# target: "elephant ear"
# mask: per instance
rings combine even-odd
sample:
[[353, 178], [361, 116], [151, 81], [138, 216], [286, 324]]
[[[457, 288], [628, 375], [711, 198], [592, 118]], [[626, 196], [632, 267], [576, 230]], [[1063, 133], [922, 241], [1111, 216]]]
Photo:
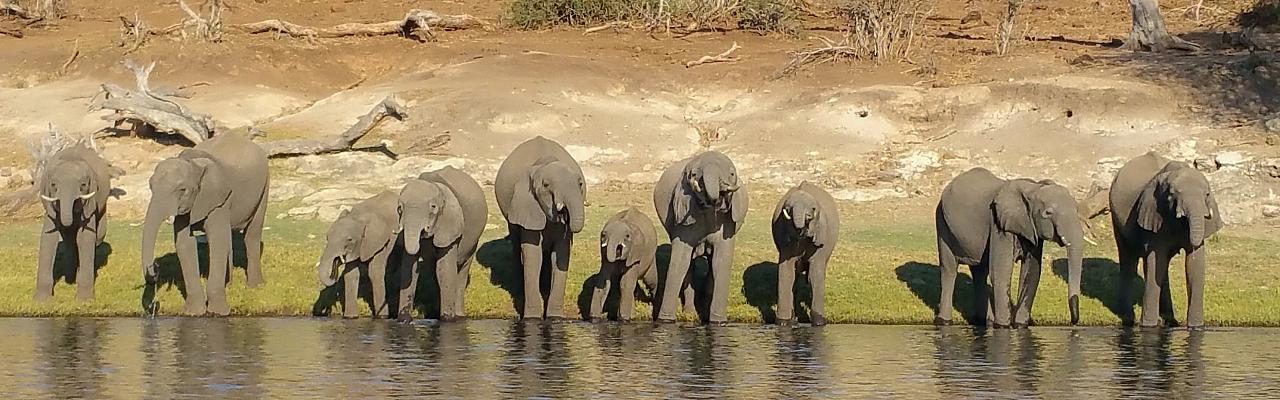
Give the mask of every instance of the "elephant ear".
[[459, 202], [453, 192], [448, 186], [438, 183], [432, 183], [437, 186], [443, 198], [443, 207], [438, 215], [433, 232], [433, 246], [441, 248], [446, 247], [458, 241], [462, 233], [464, 224], [463, 217], [463, 213]]
[[747, 186], [744, 184], [740, 184], [737, 190], [736, 190], [730, 194], [730, 213], [733, 221], [740, 226], [744, 220], [749, 204], [749, 196], [747, 192]]
[[693, 195], [691, 190], [688, 186], [688, 182], [686, 177], [682, 176], [675, 189], [672, 194], [671, 205], [672, 216], [677, 224], [682, 225], [690, 225], [694, 223], [695, 219], [692, 214], [692, 209]]
[[1139, 197], [1137, 204], [1137, 222], [1140, 227], [1150, 232], [1158, 232], [1161, 227], [1164, 218], [1161, 211], [1163, 201], [1160, 200], [1163, 190], [1160, 190], [1160, 182], [1168, 174], [1161, 174], [1152, 179], [1143, 190]]
[[1219, 230], [1225, 225], [1221, 216], [1217, 202], [1213, 194], [1209, 194], [1206, 201], [1208, 209], [1211, 214], [1209, 219], [1205, 225], [1205, 238], [1208, 238]]
[[993, 209], [997, 225], [1001, 230], [1013, 233], [1033, 242], [1038, 239], [1031, 217], [1031, 211], [1026, 198], [1013, 181], [1004, 185], [997, 195], [993, 203]]
[[813, 226], [810, 228], [814, 233], [812, 240], [814, 244], [820, 247], [824, 247], [828, 245], [830, 240], [832, 240], [832, 234], [829, 230], [830, 220], [829, 212], [836, 212], [833, 210], [829, 210], [818, 207], [816, 219], [812, 222]]
[[518, 225], [527, 230], [544, 230], [547, 222], [547, 216], [533, 194], [534, 185], [532, 172], [536, 170], [531, 170], [528, 179], [518, 179], [516, 183], [510, 209], [507, 215], [509, 222]]
[[223, 206], [228, 200], [231, 192], [229, 184], [223, 175], [220, 166], [210, 159], [206, 158], [191, 159], [192, 164], [199, 168], [201, 172], [199, 187], [194, 204], [190, 212], [190, 221], [203, 221], [216, 208]]
[[373, 258], [379, 251], [386, 247], [393, 237], [392, 226], [376, 216], [366, 214], [363, 219], [364, 227], [363, 234], [359, 248], [359, 256], [361, 260], [367, 262]]

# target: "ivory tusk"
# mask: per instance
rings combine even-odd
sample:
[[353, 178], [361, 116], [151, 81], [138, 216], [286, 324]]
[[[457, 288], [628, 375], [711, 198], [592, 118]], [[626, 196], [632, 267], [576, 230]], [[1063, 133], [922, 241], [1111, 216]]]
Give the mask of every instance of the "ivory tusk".
[[783, 208], [782, 210], [782, 214], [785, 219], [791, 219], [791, 217], [790, 213], [787, 208]]
[[43, 195], [42, 193], [39, 197], [43, 200], [47, 202], [53, 202], [57, 200], [56, 198]]
[[1084, 236], [1083, 239], [1085, 241], [1091, 245], [1095, 246], [1099, 245], [1098, 244], [1087, 236]]
[[608, 246], [607, 242], [601, 242], [600, 248], [607, 248]]
[[89, 193], [81, 195], [78, 197], [82, 200], [86, 200], [91, 198], [96, 195], [96, 191], [94, 191]]

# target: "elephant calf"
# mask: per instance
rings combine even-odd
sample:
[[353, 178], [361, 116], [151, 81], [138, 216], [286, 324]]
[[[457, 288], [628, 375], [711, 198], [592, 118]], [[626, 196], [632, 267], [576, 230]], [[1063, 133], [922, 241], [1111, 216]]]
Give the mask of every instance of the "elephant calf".
[[665, 171], [655, 186], [654, 201], [657, 214], [671, 241], [671, 257], [663, 287], [657, 320], [674, 322], [679, 293], [689, 284], [689, 268], [694, 258], [704, 256], [711, 257], [711, 280], [707, 282], [711, 298], [706, 323], [726, 323], [728, 287], [734, 252], [734, 238], [744, 219], [748, 206], [748, 193], [736, 171], [736, 167], [726, 155], [715, 151], [708, 151], [676, 162]]
[[[601, 269], [594, 282], [591, 306], [587, 319], [593, 321], [599, 321], [605, 317], [604, 304], [612, 285], [613, 280], [619, 280], [618, 290], [620, 295], [619, 307], [617, 313], [619, 320], [628, 321], [632, 318], [636, 293], [651, 299], [655, 296], [658, 281], [656, 263], [657, 236], [652, 220], [633, 207], [618, 213], [605, 223], [600, 235]], [[636, 285], [641, 279], [648, 291], [648, 295]]]
[[834, 200], [827, 191], [806, 181], [788, 191], [779, 202], [773, 214], [772, 233], [774, 242], [779, 254], [779, 266], [777, 323], [788, 324], [793, 317], [793, 291], [796, 273], [801, 272], [807, 276], [812, 288], [812, 300], [810, 308], [810, 322], [816, 326], [825, 325], [824, 309], [825, 277], [827, 265], [837, 242], [839, 231], [839, 212]]
[[[494, 183], [494, 189], [499, 209], [508, 223], [509, 237], [523, 273], [523, 304], [519, 311], [521, 318], [564, 318], [563, 308], [573, 235], [581, 231], [585, 220], [585, 180], [580, 166], [561, 145], [540, 135], [517, 146], [499, 167]], [[548, 292], [542, 293], [541, 279], [543, 270], [549, 270], [550, 283]]]
[[[1159, 325], [1161, 317], [1172, 327], [1177, 324], [1171, 299], [1168, 272], [1170, 258], [1185, 250], [1185, 264], [1188, 293], [1187, 327], [1194, 328], [1203, 326], [1204, 283], [1206, 263], [1206, 240], [1224, 226], [1216, 200], [1204, 175], [1186, 163], [1172, 161], [1152, 152], [1129, 161], [1117, 173], [1110, 190], [1109, 201], [1121, 269], [1121, 304], [1130, 305], [1131, 282], [1137, 275], [1138, 259], [1143, 259], [1145, 282], [1141, 326], [1148, 327]], [[1134, 318], [1131, 310], [1123, 317], [1125, 324], [1132, 324]]]
[[419, 273], [419, 265], [429, 265], [437, 277], [439, 289], [440, 319], [446, 320], [465, 316], [464, 307], [465, 290], [469, 282], [469, 268], [479, 240], [485, 228], [488, 212], [482, 189], [471, 176], [449, 165], [441, 169], [424, 173], [407, 183], [400, 193], [398, 201], [399, 227], [404, 241], [405, 255], [402, 259], [398, 279], [400, 287], [398, 320], [406, 322], [413, 319], [414, 300]]
[[[1044, 241], [1052, 241], [1067, 248], [1069, 303], [1072, 325], [1078, 322], [1078, 302], [1086, 224], [1079, 214], [1076, 201], [1065, 187], [1047, 180], [1037, 181], [1026, 179], [1003, 180], [984, 168], [974, 168], [959, 175], [945, 187], [935, 213], [939, 262], [941, 269], [941, 297], [935, 324], [950, 324], [954, 286], [959, 263], [971, 266], [975, 288], [974, 303], [975, 312], [981, 314], [992, 308], [994, 316], [989, 316], [996, 327], [1011, 327], [1010, 306], [1010, 288], [1013, 263], [1020, 260], [1022, 264], [1021, 284], [1013, 325], [1026, 326], [1031, 323], [1030, 313], [1040, 277]], [[987, 286], [988, 273], [995, 292], [995, 299], [988, 299]]]
[[316, 266], [319, 281], [326, 287], [332, 287], [341, 276], [344, 284], [343, 317], [354, 318], [360, 316], [357, 301], [359, 285], [362, 278], [362, 269], [366, 270], [372, 289], [372, 306], [374, 319], [387, 316], [385, 276], [389, 259], [393, 252], [402, 250], [403, 244], [398, 239], [397, 192], [384, 191], [355, 205], [348, 211], [343, 211], [330, 227], [326, 236], [326, 246]]
[[80, 143], [57, 152], [48, 162], [39, 179], [39, 191], [45, 211], [38, 257], [37, 279], [34, 301], [48, 302], [53, 294], [54, 278], [53, 267], [55, 254], [59, 243], [65, 243], [69, 254], [74, 254], [77, 263], [76, 282], [78, 300], [88, 300], [94, 298], [95, 264], [96, 247], [105, 237], [105, 225], [106, 205], [111, 188], [112, 167], [93, 150]]

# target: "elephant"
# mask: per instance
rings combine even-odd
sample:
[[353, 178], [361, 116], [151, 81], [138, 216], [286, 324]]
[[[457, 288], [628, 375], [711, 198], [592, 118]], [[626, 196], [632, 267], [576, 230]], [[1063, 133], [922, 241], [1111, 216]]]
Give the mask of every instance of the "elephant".
[[[1030, 313], [1040, 278], [1044, 241], [1053, 241], [1067, 249], [1068, 281], [1068, 302], [1071, 322], [1074, 326], [1079, 320], [1079, 300], [1084, 242], [1094, 243], [1087, 236], [1088, 227], [1078, 210], [1077, 203], [1068, 189], [1049, 180], [1001, 179], [985, 168], [977, 167], [960, 174], [945, 186], [935, 212], [938, 253], [941, 272], [941, 294], [935, 324], [944, 325], [951, 322], [953, 294], [958, 265], [962, 263], [971, 266], [975, 288], [974, 306], [976, 314], [988, 311], [986, 319], [997, 328], [1014, 326], [1024, 327], [1032, 324]], [[1021, 261], [1021, 277], [1015, 316], [1010, 317], [1010, 287], [1014, 261]], [[995, 293], [994, 299], [988, 297], [987, 286], [988, 274]]]
[[36, 288], [33, 300], [47, 303], [52, 297], [55, 280], [53, 269], [55, 253], [59, 243], [65, 243], [69, 253], [76, 255], [77, 265], [76, 279], [77, 299], [90, 301], [94, 296], [95, 266], [96, 247], [105, 239], [106, 227], [104, 222], [114, 169], [93, 150], [83, 144], [77, 144], [54, 154], [44, 168], [39, 183], [39, 194], [45, 210], [39, 250]]
[[451, 166], [421, 174], [418, 179], [410, 180], [398, 194], [398, 225], [406, 252], [399, 270], [399, 308], [396, 318], [404, 323], [413, 320], [414, 303], [420, 264], [432, 266], [437, 278], [439, 289], [440, 319], [445, 320], [465, 317], [464, 305], [465, 291], [468, 285], [470, 266], [480, 238], [485, 228], [488, 212], [482, 188], [471, 176]]
[[678, 295], [689, 282], [688, 272], [694, 258], [708, 256], [711, 260], [711, 280], [707, 282], [710, 307], [704, 322], [720, 324], [726, 322], [728, 283], [733, 260], [734, 238], [745, 217], [749, 201], [749, 196], [732, 160], [721, 152], [706, 151], [674, 163], [664, 172], [655, 186], [654, 202], [658, 217], [671, 241], [671, 258], [663, 286], [657, 321], [674, 321]]
[[[537, 136], [518, 145], [499, 167], [494, 183], [497, 204], [508, 224], [509, 236], [515, 254], [522, 265], [523, 279], [523, 306], [519, 313], [522, 319], [564, 319], [563, 303], [573, 237], [583, 229], [586, 191], [584, 176], [578, 163], [561, 145], [542, 136]], [[550, 281], [549, 292], [544, 294], [541, 290], [542, 270], [549, 270]]]
[[[1187, 328], [1203, 327], [1204, 283], [1207, 253], [1205, 241], [1224, 226], [1215, 197], [1205, 176], [1187, 163], [1172, 161], [1151, 151], [1126, 163], [1117, 173], [1111, 186], [1109, 202], [1121, 270], [1121, 304], [1131, 304], [1131, 282], [1137, 275], [1138, 259], [1144, 260], [1145, 289], [1142, 305], [1141, 327], [1152, 327], [1158, 325], [1162, 316], [1168, 326], [1177, 326], [1171, 299], [1168, 274], [1170, 258], [1184, 251], [1188, 293]], [[1123, 315], [1125, 324], [1133, 324], [1133, 314]]]
[[774, 242], [779, 254], [779, 269], [777, 319], [778, 324], [788, 324], [793, 317], [793, 292], [796, 273], [801, 272], [807, 276], [812, 288], [812, 300], [810, 308], [810, 322], [815, 326], [825, 325], [824, 304], [826, 268], [837, 242], [839, 233], [839, 212], [834, 199], [827, 191], [807, 181], [802, 181], [799, 185], [789, 190], [780, 200], [773, 213], [772, 232]]
[[361, 269], [365, 269], [371, 285], [373, 315], [376, 320], [386, 316], [386, 275], [388, 262], [393, 254], [403, 250], [404, 244], [397, 233], [399, 225], [397, 212], [399, 195], [392, 191], [385, 191], [358, 203], [349, 210], [342, 211], [326, 233], [326, 246], [316, 266], [317, 275], [321, 284], [326, 288], [335, 285], [341, 276], [344, 284], [343, 318], [356, 318], [360, 315], [357, 300], [362, 273]]
[[[634, 304], [637, 297], [651, 300], [655, 298], [658, 281], [656, 262], [657, 236], [652, 220], [633, 206], [616, 214], [604, 224], [600, 236], [601, 268], [594, 282], [590, 309], [585, 319], [596, 323], [606, 317], [604, 304], [612, 285], [613, 280], [619, 280], [618, 290], [620, 295], [619, 307], [617, 311], [618, 320], [630, 321], [634, 312]], [[638, 282], [644, 282], [645, 289], [638, 287]]]
[[[230, 311], [225, 292], [228, 265], [232, 255], [232, 230], [243, 230], [247, 261], [246, 286], [253, 288], [264, 283], [261, 270], [262, 236], [269, 190], [269, 175], [266, 151], [247, 138], [233, 133], [224, 133], [183, 151], [177, 156], [159, 162], [149, 181], [152, 196], [148, 205], [143, 227], [141, 259], [144, 278], [151, 283], [157, 276], [154, 247], [160, 223], [172, 216], [176, 252], [180, 263], [187, 296], [183, 309], [185, 315], [203, 315], [207, 311], [219, 315], [228, 315]], [[201, 284], [197, 254], [195, 230], [204, 230], [209, 249], [208, 294]]]

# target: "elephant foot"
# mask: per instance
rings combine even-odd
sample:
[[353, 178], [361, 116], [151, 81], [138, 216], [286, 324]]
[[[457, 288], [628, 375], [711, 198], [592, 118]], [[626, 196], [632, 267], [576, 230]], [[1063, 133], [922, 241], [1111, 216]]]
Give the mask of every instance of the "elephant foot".
[[780, 326], [790, 326], [794, 324], [794, 319], [790, 318], [776, 318], [775, 323]]
[[939, 317], [935, 317], [933, 321], [933, 325], [938, 326], [948, 326], [952, 325], [952, 321], [948, 319], [944, 319]]
[[182, 311], [183, 315], [192, 316], [203, 316], [207, 310], [205, 301], [203, 300], [195, 301], [189, 300], [185, 302]]
[[77, 290], [77, 301], [90, 301], [94, 299], [95, 295], [93, 288], [91, 286], [86, 289], [82, 288]]
[[673, 318], [664, 318], [660, 317], [654, 320], [655, 323], [663, 324], [668, 323], [674, 323], [677, 321]]
[[360, 318], [358, 313], [354, 313], [350, 314], [344, 312], [342, 315], [343, 320], [344, 319], [356, 319]]
[[1010, 324], [1003, 324], [997, 323], [993, 321], [989, 321], [988, 326], [994, 329], [1009, 329], [1014, 326]]
[[539, 322], [543, 320], [544, 319], [540, 316], [525, 316], [520, 319], [522, 321], [535, 322]]
[[726, 321], [708, 321], [705, 326], [712, 327], [722, 327], [727, 326], [730, 324]]
[[396, 321], [399, 323], [408, 324], [412, 324], [415, 318], [411, 315], [406, 313], [402, 313], [396, 317]]
[[458, 321], [458, 317], [454, 315], [441, 315], [439, 319], [437, 319], [441, 322], [454, 322]]
[[601, 317], [590, 317], [586, 320], [590, 323], [598, 323], [605, 322], [605, 319]]
[[1180, 326], [1180, 322], [1175, 319], [1171, 318], [1169, 319], [1165, 319], [1163, 322], [1165, 327], [1171, 328], [1175, 328]]
[[825, 317], [819, 314], [815, 314], [810, 317], [812, 326], [818, 327], [823, 326], [827, 324]]
[[33, 296], [33, 300], [38, 303], [49, 303], [52, 299], [53, 295], [51, 289], [50, 291], [38, 290]]
[[223, 300], [221, 301], [210, 301], [207, 307], [207, 311], [217, 316], [228, 316], [230, 313], [230, 309], [228, 304]]
[[265, 282], [260, 273], [258, 274], [250, 274], [246, 279], [246, 286], [249, 288], [256, 288], [266, 283]]
[[1186, 330], [1191, 332], [1202, 331], [1206, 330], [1206, 327], [1203, 325], [1186, 325]]

